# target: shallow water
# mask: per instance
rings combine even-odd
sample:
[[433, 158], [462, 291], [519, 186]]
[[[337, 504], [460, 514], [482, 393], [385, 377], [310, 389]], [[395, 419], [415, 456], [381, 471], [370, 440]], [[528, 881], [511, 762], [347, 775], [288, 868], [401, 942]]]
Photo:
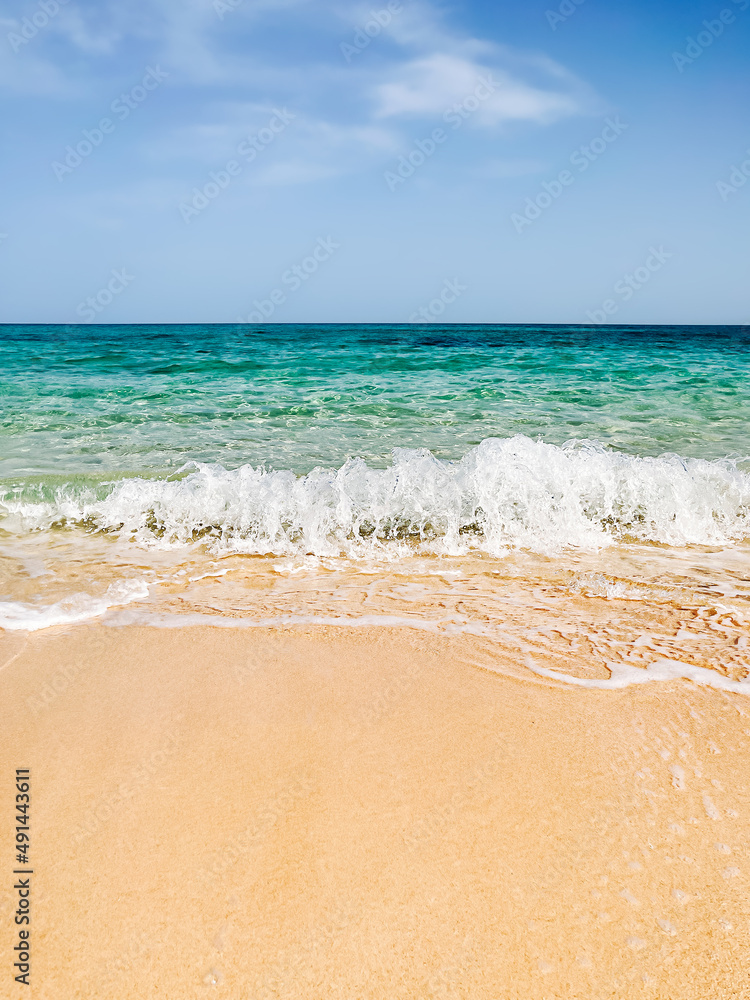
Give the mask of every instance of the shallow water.
[[[122, 607], [151, 610], [179, 590], [192, 608], [200, 577], [218, 573], [225, 584], [214, 600], [231, 617], [233, 607], [249, 618], [305, 614], [286, 597], [277, 608], [270, 596], [285, 573], [308, 581], [303, 605], [328, 617], [347, 600], [323, 582], [333, 574], [376, 576], [386, 591], [395, 577], [418, 581], [449, 570], [462, 578], [479, 559], [479, 589], [490, 603], [521, 577], [527, 590], [551, 584], [579, 600], [639, 602], [647, 609], [659, 589], [687, 613], [730, 599], [741, 613], [750, 572], [750, 334], [745, 329], [517, 327], [39, 327], [0, 327], [0, 620], [4, 628], [25, 629], [83, 621]], [[488, 615], [467, 602], [461, 627], [474, 625]], [[387, 605], [372, 597], [364, 614], [388, 617]]]
[[520, 434], [558, 446], [573, 438], [594, 440], [630, 455], [674, 454], [711, 459], [750, 454], [750, 332], [744, 328], [413, 327], [355, 326], [308, 327], [289, 325], [260, 329], [232, 326], [0, 327], [0, 399], [2, 403], [0, 481], [59, 481], [136, 473], [165, 474], [190, 461], [219, 463], [230, 470], [246, 464], [305, 474], [317, 466], [338, 467], [354, 456], [378, 468], [388, 465], [393, 448], [427, 448], [440, 458], [457, 460], [486, 438], [507, 438]]

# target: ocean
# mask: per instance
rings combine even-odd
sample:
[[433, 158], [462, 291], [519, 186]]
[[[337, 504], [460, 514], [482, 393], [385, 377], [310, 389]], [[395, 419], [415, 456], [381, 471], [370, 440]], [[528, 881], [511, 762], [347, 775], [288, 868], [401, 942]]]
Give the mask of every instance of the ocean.
[[[22, 630], [90, 620], [116, 611], [157, 608], [207, 614], [195, 587], [222, 584], [210, 614], [264, 620], [275, 614], [332, 613], [357, 581], [407, 576], [412, 588], [438, 578], [453, 585], [471, 570], [487, 583], [487, 599], [495, 600], [511, 580], [544, 580], [573, 594], [616, 600], [667, 592], [685, 602], [684, 587], [735, 601], [750, 600], [750, 329], [705, 327], [323, 326], [119, 326], [0, 326], [0, 627]], [[282, 579], [307, 580], [305, 597], [275, 604], [267, 598]], [[366, 613], [404, 612], [408, 598], [376, 599]]]

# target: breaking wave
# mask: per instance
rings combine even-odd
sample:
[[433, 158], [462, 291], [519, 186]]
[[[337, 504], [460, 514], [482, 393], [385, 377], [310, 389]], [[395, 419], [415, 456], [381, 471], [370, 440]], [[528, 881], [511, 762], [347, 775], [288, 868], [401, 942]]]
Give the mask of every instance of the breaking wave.
[[459, 555], [477, 550], [496, 556], [515, 548], [552, 555], [569, 548], [595, 550], [617, 542], [660, 543], [672, 546], [732, 544], [750, 537], [750, 475], [734, 460], [709, 461], [669, 455], [642, 458], [611, 450], [591, 442], [571, 442], [561, 447], [517, 436], [507, 439], [487, 439], [457, 462], [442, 461], [426, 450], [396, 449], [388, 469], [370, 468], [362, 459], [350, 459], [338, 470], [318, 468], [305, 476], [247, 466], [230, 471], [219, 465], [190, 463], [169, 479], [129, 478], [98, 491], [81, 485], [59, 487], [40, 499], [6, 493], [0, 503], [3, 528], [17, 532], [79, 526], [87, 530], [111, 533], [144, 546], [175, 547], [202, 543], [217, 555], [230, 552], [263, 555], [311, 554], [318, 556], [399, 556], [417, 553]]

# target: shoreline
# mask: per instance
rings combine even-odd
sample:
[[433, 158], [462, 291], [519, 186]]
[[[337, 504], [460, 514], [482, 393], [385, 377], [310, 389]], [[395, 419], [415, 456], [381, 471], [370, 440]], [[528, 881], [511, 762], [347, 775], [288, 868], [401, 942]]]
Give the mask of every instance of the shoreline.
[[[517, 658], [477, 635], [438, 635], [409, 629], [293, 626], [281, 629], [153, 628], [94, 624], [0, 638], [0, 686], [8, 720], [0, 740], [5, 765], [0, 786], [8, 802], [11, 768], [30, 766], [35, 790], [32, 836], [36, 897], [32, 982], [39, 997], [192, 997], [210, 987], [226, 997], [441, 996], [540, 998], [604, 995], [689, 998], [736, 997], [749, 956], [748, 853], [741, 836], [750, 814], [750, 706], [744, 698], [675, 680], [615, 691], [580, 689], [532, 676]], [[68, 684], [41, 708], [27, 701], [67, 670]]]

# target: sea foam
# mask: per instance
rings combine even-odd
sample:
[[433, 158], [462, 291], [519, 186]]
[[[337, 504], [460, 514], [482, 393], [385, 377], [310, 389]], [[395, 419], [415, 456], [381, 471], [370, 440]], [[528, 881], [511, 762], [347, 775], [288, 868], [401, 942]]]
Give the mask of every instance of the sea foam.
[[98, 597], [82, 593], [73, 595], [50, 605], [43, 606], [20, 602], [0, 602], [0, 629], [11, 631], [36, 631], [59, 625], [77, 624], [102, 616], [110, 609], [146, 599], [149, 595], [149, 586], [143, 581], [117, 581], [109, 586], [104, 594]]
[[750, 695], [750, 681], [746, 679], [736, 681], [721, 674], [718, 671], [674, 660], [660, 659], [641, 667], [620, 663], [607, 663], [611, 676], [606, 679], [581, 678], [543, 667], [537, 664], [532, 657], [527, 656], [525, 660], [526, 665], [534, 674], [570, 685], [592, 689], [615, 690], [656, 681], [664, 682], [683, 679], [691, 681], [696, 684], [734, 693]]
[[57, 488], [47, 500], [33, 501], [6, 494], [0, 505], [8, 529], [21, 532], [63, 526], [112, 533], [145, 546], [178, 547], [200, 542], [217, 554], [232, 552], [262, 555], [373, 556], [395, 557], [417, 552], [455, 556], [477, 550], [496, 556], [515, 548], [553, 555], [571, 547], [591, 551], [618, 542], [653, 542], [672, 546], [732, 544], [750, 537], [750, 475], [731, 460], [711, 461], [668, 455], [653, 458], [632, 456], [589, 442], [571, 442], [561, 447], [517, 436], [506, 439], [487, 439], [457, 462], [442, 461], [426, 450], [395, 449], [390, 468], [371, 468], [362, 459], [351, 459], [337, 470], [317, 468], [306, 476], [246, 466], [230, 471], [219, 465], [190, 463], [169, 479], [130, 478], [111, 485], [105, 493], [72, 486]]

